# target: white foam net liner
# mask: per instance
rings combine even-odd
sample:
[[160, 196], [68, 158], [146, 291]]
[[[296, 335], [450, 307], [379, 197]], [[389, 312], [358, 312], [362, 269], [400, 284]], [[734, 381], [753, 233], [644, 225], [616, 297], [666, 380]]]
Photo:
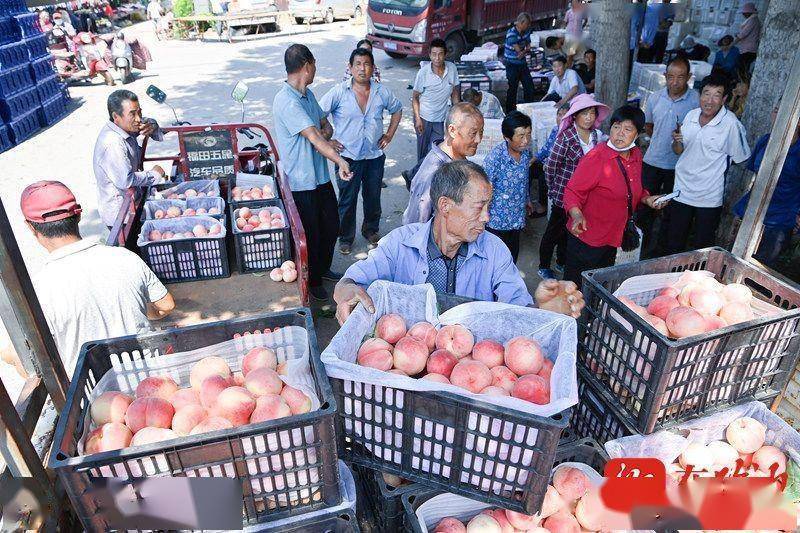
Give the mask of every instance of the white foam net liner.
[[204, 226], [207, 230], [214, 226], [220, 226], [220, 232], [213, 235], [209, 234], [201, 237], [196, 236], [192, 236], [191, 239], [217, 239], [224, 238], [227, 232], [225, 222], [217, 219], [211, 216], [204, 215], [196, 216], [185, 216], [167, 219], [149, 220], [144, 221], [139, 235], [137, 239], [137, 246], [142, 247], [148, 244], [155, 243], [170, 243], [179, 240], [189, 240], [188, 238], [184, 239], [171, 239], [155, 241], [150, 241], [150, 231], [157, 230], [163, 233], [167, 231], [175, 233], [192, 233], [195, 226], [200, 225]]
[[[436, 294], [430, 284], [411, 286], [377, 280], [367, 289], [377, 310], [373, 315], [359, 304], [322, 354], [322, 360], [330, 377], [344, 380], [345, 400], [339, 407], [347, 415], [356, 414], [363, 422], [345, 419], [345, 432], [382, 459], [401, 464], [402, 416], [395, 416], [395, 410], [402, 409], [403, 391], [447, 392], [492, 404], [505, 409], [547, 417], [561, 412], [577, 403], [576, 358], [576, 322], [572, 318], [542, 310], [494, 302], [472, 302], [459, 305], [438, 316]], [[541, 344], [544, 354], [555, 363], [551, 377], [551, 404], [538, 405], [512, 397], [473, 394], [459, 387], [384, 372], [356, 364], [357, 351], [365, 337], [372, 336], [378, 317], [394, 312], [404, 318], [408, 327], [419, 321], [427, 321], [435, 325], [460, 324], [472, 331], [476, 341], [491, 339], [504, 343], [514, 337], [523, 336], [534, 338]], [[523, 423], [515, 424], [477, 412], [470, 412], [467, 421], [466, 449], [462, 463], [491, 475], [520, 483], [527, 479], [527, 468], [531, 463], [537, 432]], [[432, 424], [426, 419], [415, 417], [412, 468], [446, 477], [450, 475], [455, 429], [441, 424]], [[509, 487], [502, 483], [474, 480], [466, 470], [461, 480], [487, 490], [498, 492]], [[396, 401], [397, 405], [385, 410], [360, 401], [362, 397], [372, 400], [373, 390], [376, 402]], [[484, 461], [481, 457], [470, 454], [470, 450], [495, 456], [503, 462]], [[472, 432], [498, 437], [503, 440], [474, 436]], [[384, 423], [393, 426], [397, 431], [383, 427]], [[419, 454], [429, 459], [420, 461]], [[376, 387], [362, 387], [370, 383]], [[389, 447], [380, 446], [384, 441]]]
[[220, 197], [220, 190], [218, 180], [190, 180], [179, 183], [174, 186], [159, 191], [155, 188], [151, 188], [149, 198], [160, 199], [166, 198], [172, 194], [180, 195], [184, 195], [186, 190], [192, 189], [198, 192], [202, 192], [207, 196]]

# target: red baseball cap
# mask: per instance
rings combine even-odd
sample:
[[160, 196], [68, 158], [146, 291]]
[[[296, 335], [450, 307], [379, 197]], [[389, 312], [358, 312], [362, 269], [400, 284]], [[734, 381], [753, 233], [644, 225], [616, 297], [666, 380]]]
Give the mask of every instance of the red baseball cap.
[[27, 186], [22, 193], [20, 203], [22, 213], [27, 221], [39, 223], [58, 221], [81, 213], [81, 208], [70, 189], [58, 181], [43, 180]]

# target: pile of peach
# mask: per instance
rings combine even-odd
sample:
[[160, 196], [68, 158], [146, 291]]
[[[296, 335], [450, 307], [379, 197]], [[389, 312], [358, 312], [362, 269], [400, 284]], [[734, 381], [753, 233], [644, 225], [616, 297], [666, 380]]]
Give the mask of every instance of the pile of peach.
[[190, 188], [186, 189], [183, 193], [176, 193], [177, 188], [172, 188], [160, 192], [160, 197], [168, 199], [177, 199], [184, 200], [188, 198], [199, 197], [217, 197], [219, 195], [195, 190], [196, 189]]
[[258, 230], [277, 229], [285, 228], [283, 214], [279, 212], [271, 212], [269, 208], [264, 208], [251, 210], [251, 208], [243, 207], [234, 211], [234, 217], [236, 221], [236, 227], [243, 232], [250, 232]]
[[214, 238], [222, 235], [222, 225], [218, 223], [214, 223], [207, 227], [203, 224], [196, 224], [190, 232], [181, 233], [183, 232], [162, 231], [155, 229], [150, 231], [148, 235], [148, 242], [171, 240], [198, 238]]
[[684, 474], [686, 467], [690, 465], [692, 470], [700, 475], [712, 475], [727, 469], [727, 476], [734, 474], [739, 467], [739, 473], [745, 473], [750, 477], [768, 477], [772, 468], [777, 476], [785, 472], [787, 465], [787, 457], [779, 448], [765, 444], [766, 428], [761, 422], [749, 417], [742, 417], [733, 421], [725, 430], [725, 441], [712, 441], [705, 445], [697, 442], [691, 443], [678, 458], [677, 463], [668, 465], [667, 471], [675, 480], [680, 480]]
[[751, 303], [753, 297], [750, 289], [744, 285], [736, 283], [724, 285], [710, 277], [691, 271], [685, 273], [675, 285], [663, 289], [645, 308], [625, 297], [619, 298], [623, 303], [645, 319], [658, 331], [666, 336], [679, 339], [704, 333], [754, 319]]
[[209, 209], [203, 208], [199, 208], [195, 209], [191, 208], [182, 209], [177, 206], [169, 206], [166, 210], [158, 209], [153, 214], [154, 219], [164, 219], [175, 218], [185, 216], [208, 215], [220, 215], [221, 211], [219, 208], [213, 207]]
[[310, 398], [303, 392], [284, 383], [279, 376], [285, 372], [285, 364], [278, 365], [275, 351], [260, 347], [247, 352], [241, 360], [242, 371], [234, 373], [224, 359], [214, 356], [207, 357], [194, 364], [190, 372], [190, 386], [182, 388], [169, 376], [149, 376], [136, 385], [135, 398], [121, 392], [111, 391], [102, 394], [91, 403], [90, 414], [96, 428], [87, 435], [85, 443], [85, 455], [148, 444], [171, 439], [257, 423], [309, 412], [312, 406]]
[[278, 282], [282, 281], [288, 283], [294, 282], [298, 277], [294, 261], [286, 261], [281, 266], [270, 271], [270, 279], [273, 281]]
[[603, 516], [607, 511], [599, 495], [584, 472], [574, 467], [562, 466], [553, 473], [552, 485], [548, 485], [546, 494], [540, 512], [534, 515], [528, 515], [504, 509], [486, 509], [471, 519], [465, 524], [456, 518], [452, 517], [443, 518], [434, 529], [434, 533], [514, 533], [518, 532], [541, 533], [579, 533], [583, 531], [596, 531], [605, 530]]
[[262, 187], [257, 187], [247, 188], [236, 186], [231, 189], [231, 196], [234, 201], [246, 201], [266, 199], [270, 199], [275, 198], [275, 193], [270, 185], [265, 185]]
[[550, 403], [550, 376], [554, 363], [543, 356], [541, 347], [535, 340], [525, 337], [515, 337], [503, 345], [495, 341], [487, 339], [475, 343], [473, 334], [462, 325], [447, 325], [438, 330], [431, 323], [419, 322], [407, 329], [404, 319], [398, 314], [386, 314], [377, 321], [375, 337], [366, 340], [357, 351], [357, 364], [402, 375], [455, 385], [473, 393], [500, 396], [511, 396], [542, 405]]

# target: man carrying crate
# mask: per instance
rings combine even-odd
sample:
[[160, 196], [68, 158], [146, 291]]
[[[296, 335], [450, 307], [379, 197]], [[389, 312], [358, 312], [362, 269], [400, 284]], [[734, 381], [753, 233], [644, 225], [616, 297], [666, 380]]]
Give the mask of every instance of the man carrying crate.
[[[507, 247], [499, 237], [484, 230], [489, 219], [488, 209], [492, 196], [492, 187], [483, 169], [470, 161], [460, 160], [446, 163], [435, 172], [431, 187], [431, 199], [436, 211], [432, 220], [405, 225], [387, 234], [365, 259], [351, 265], [335, 288], [334, 299], [337, 304], [336, 318], [343, 323], [357, 304], [362, 303], [370, 312], [374, 312], [374, 305], [365, 288], [378, 279], [411, 285], [430, 283], [436, 291], [484, 301], [496, 301], [525, 306], [534, 305], [533, 301]], [[540, 283], [536, 290], [536, 302], [540, 308], [577, 317], [584, 306], [582, 294], [573, 283], [548, 280]]]
[[49, 253], [47, 261], [33, 281], [42, 310], [55, 341], [67, 373], [71, 378], [82, 345], [86, 342], [135, 334], [151, 329], [149, 320], [158, 320], [169, 314], [175, 307], [174, 299], [158, 278], [136, 254], [124, 248], [106, 246], [96, 241], [81, 238], [79, 227], [81, 208], [70, 189], [59, 181], [40, 181], [27, 186], [21, 194], [20, 206], [27, 225], [37, 240]]

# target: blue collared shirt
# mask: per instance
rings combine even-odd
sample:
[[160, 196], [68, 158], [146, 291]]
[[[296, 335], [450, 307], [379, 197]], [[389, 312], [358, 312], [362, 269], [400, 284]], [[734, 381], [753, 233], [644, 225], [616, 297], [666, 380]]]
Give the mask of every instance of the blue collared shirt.
[[555, 125], [551, 131], [546, 141], [539, 150], [536, 155], [536, 160], [543, 164], [544, 164], [549, 156], [552, 149], [555, 143], [558, 132], [558, 125]]
[[526, 45], [530, 45], [530, 40], [531, 30], [526, 31], [524, 34], [520, 34], [516, 27], [513, 24], [506, 34], [504, 46], [504, 58], [507, 63], [518, 64], [518, 65], [525, 64], [527, 58], [523, 57], [518, 57], [518, 53], [514, 47], [514, 45], [518, 45], [523, 49]]
[[370, 82], [370, 92], [365, 111], [362, 111], [352, 87], [353, 80], [348, 80], [335, 86], [323, 96], [320, 102], [321, 108], [326, 115], [330, 114], [335, 132], [335, 138], [344, 145], [343, 157], [355, 160], [365, 160], [379, 158], [383, 153], [378, 144], [383, 132], [383, 114], [384, 110], [392, 114], [402, 109], [402, 103], [387, 87], [374, 81]]
[[637, 40], [639, 37], [639, 30], [643, 22], [646, 8], [645, 6], [637, 2], [633, 6], [633, 11], [630, 20], [630, 28], [629, 49], [632, 50], [636, 48], [637, 44]]
[[[473, 242], [468, 244], [465, 258], [458, 268], [455, 283], [455, 295], [485, 301], [498, 301], [522, 306], [531, 305], [533, 301], [507, 247], [499, 237], [485, 231]], [[366, 259], [356, 262], [348, 268], [344, 275], [358, 284], [366, 286], [379, 279], [410, 285], [416, 285], [428, 282], [430, 275], [428, 244], [430, 239], [432, 220], [424, 223], [408, 224], [392, 231], [381, 239], [377, 247], [371, 251]]]
[[679, 157], [672, 149], [672, 133], [676, 127], [676, 120], [682, 123], [687, 113], [691, 110], [699, 107], [699, 96], [696, 90], [690, 88], [681, 96], [674, 100], [669, 96], [667, 88], [663, 88], [649, 96], [645, 108], [645, 122], [654, 124], [653, 131], [649, 146], [643, 160], [647, 164], [657, 168], [670, 170], [674, 169]]
[[736, 46], [732, 46], [729, 50], [727, 54], [724, 54], [723, 50], [718, 50], [715, 55], [713, 65], [722, 69], [727, 73], [730, 74], [734, 73], [738, 67], [740, 54], [739, 50]]
[[484, 168], [493, 188], [493, 195], [489, 210], [490, 219], [488, 225], [492, 229], [504, 231], [519, 229], [525, 227], [526, 205], [529, 199], [529, 171], [532, 155], [529, 150], [522, 151], [519, 162], [513, 159], [509, 153], [507, 141], [503, 140], [492, 148], [484, 161]]
[[292, 191], [303, 191], [314, 190], [318, 186], [330, 181], [327, 161], [300, 132], [311, 126], [320, 128], [324, 114], [312, 91], [307, 88], [304, 95], [285, 81], [282, 87], [275, 96], [273, 103], [274, 125], [279, 156]]
[[658, 3], [654, 3], [647, 6], [644, 18], [644, 23], [641, 35], [641, 41], [649, 46], [653, 45], [657, 31], [661, 22], [666, 16], [668, 14], [664, 8], [664, 4]]

